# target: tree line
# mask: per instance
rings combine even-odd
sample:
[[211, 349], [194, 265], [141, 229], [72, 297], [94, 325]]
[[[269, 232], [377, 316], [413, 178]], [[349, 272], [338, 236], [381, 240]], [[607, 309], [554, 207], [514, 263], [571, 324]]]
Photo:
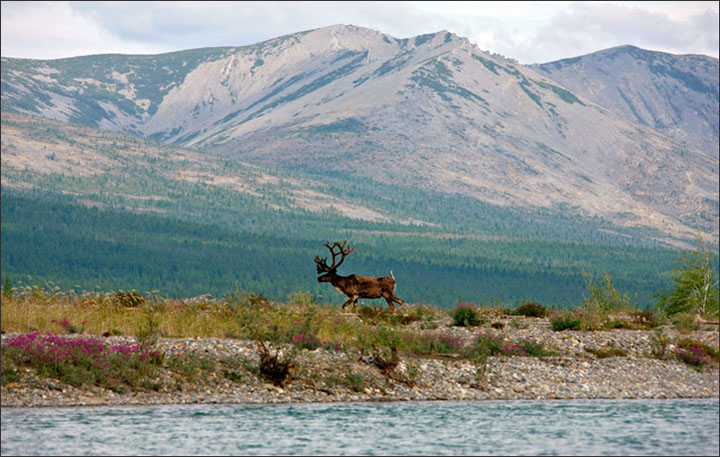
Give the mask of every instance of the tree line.
[[254, 231], [242, 226], [234, 229], [225, 224], [204, 223], [175, 217], [110, 209], [90, 208], [55, 194], [33, 194], [2, 190], [2, 247], [0, 264], [3, 276], [39, 282], [50, 281], [66, 289], [79, 287], [83, 289], [159, 291], [173, 297], [189, 297], [209, 293], [219, 297], [237, 290], [261, 293], [268, 298], [282, 300], [299, 291], [310, 292], [321, 302], [342, 303], [343, 297], [329, 286], [316, 283], [314, 257], [329, 254], [322, 242], [346, 239], [357, 249], [343, 265], [339, 274], [387, 275], [391, 269], [398, 281], [397, 295], [410, 303], [425, 303], [448, 308], [461, 301], [490, 304], [515, 304], [530, 300], [550, 305], [569, 306], [582, 303], [584, 290], [582, 272], [609, 272], [618, 290], [637, 296], [642, 306], [651, 306], [653, 293], [668, 287], [677, 252], [665, 248], [537, 240], [485, 241], [472, 237], [437, 237], [419, 233], [368, 230], [366, 223], [329, 228], [309, 219], [305, 225], [297, 214], [284, 220], [263, 221], [258, 214], [256, 224], [302, 224], [302, 230], [279, 230], [275, 227]]

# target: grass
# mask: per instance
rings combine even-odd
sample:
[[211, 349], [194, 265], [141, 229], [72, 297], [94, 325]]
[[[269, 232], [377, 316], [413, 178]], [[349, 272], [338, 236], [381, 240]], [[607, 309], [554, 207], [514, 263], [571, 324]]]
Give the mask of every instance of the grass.
[[[402, 375], [397, 372], [400, 356], [466, 359], [476, 364], [479, 380], [487, 370], [489, 357], [543, 357], [557, 355], [537, 341], [527, 338], [512, 340], [502, 336], [504, 326], [498, 319], [513, 319], [510, 327], [521, 328], [518, 318], [549, 320], [552, 330], [609, 331], [616, 328], [654, 330], [652, 357], [667, 358], [666, 349], [671, 342], [656, 327], [667, 322], [648, 311], [614, 309], [612, 313], [587, 306], [574, 311], [547, 311], [543, 305], [527, 303], [513, 310], [485, 308], [468, 302], [446, 311], [423, 305], [408, 305], [394, 312], [382, 307], [365, 306], [349, 312], [328, 304], [316, 304], [309, 293], [295, 293], [282, 303], [269, 301], [259, 294], [234, 294], [219, 300], [206, 296], [186, 301], [166, 298], [156, 291], [145, 297], [135, 291], [97, 292], [64, 292], [55, 287], [30, 286], [20, 289], [2, 290], [2, 332], [17, 334], [6, 338], [2, 346], [2, 384], [17, 382], [28, 367], [39, 376], [61, 379], [71, 385], [104, 387], [122, 392], [141, 390], [184, 389], [188, 382], [201, 384], [218, 377], [240, 383], [254, 375], [281, 386], [302, 370], [297, 361], [301, 351], [351, 351], [360, 357], [367, 356], [384, 375], [412, 383], [412, 369]], [[218, 360], [179, 349], [170, 353], [157, 351], [157, 341], [161, 338], [231, 338], [255, 341], [259, 363], [236, 359]], [[698, 370], [717, 361], [717, 351], [697, 341], [685, 339], [679, 342], [672, 357]], [[350, 386], [356, 390], [370, 382], [366, 375], [350, 371], [331, 375], [324, 384]], [[136, 344], [113, 345], [100, 338], [115, 335], [135, 337]], [[611, 348], [587, 348], [597, 358], [626, 355]], [[458, 333], [457, 326], [467, 328]]]

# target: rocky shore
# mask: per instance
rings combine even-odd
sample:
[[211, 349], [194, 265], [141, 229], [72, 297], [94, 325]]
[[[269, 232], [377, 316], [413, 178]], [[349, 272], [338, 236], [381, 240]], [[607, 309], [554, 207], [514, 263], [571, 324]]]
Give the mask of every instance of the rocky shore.
[[[449, 355], [428, 357], [400, 354], [398, 363], [388, 370], [380, 370], [370, 354], [355, 350], [336, 351], [322, 349], [298, 351], [291, 379], [280, 388], [247, 370], [238, 370], [232, 377], [216, 373], [200, 382], [182, 383], [175, 373], [159, 374], [157, 390], [123, 394], [100, 388], [79, 389], [51, 379], [41, 379], [26, 373], [22, 380], [2, 386], [2, 407], [181, 404], [198, 403], [273, 403], [434, 400], [566, 399], [636, 399], [719, 398], [718, 361], [700, 371], [671, 356], [674, 345], [667, 346], [667, 357], [659, 358], [652, 355], [654, 331], [620, 329], [607, 331], [552, 331], [546, 318], [514, 318], [512, 326], [507, 321], [501, 329], [485, 328], [441, 327], [459, 337], [469, 338], [478, 333], [491, 332], [514, 342], [524, 338], [537, 341], [555, 354], [544, 357], [512, 356], [493, 356], [482, 366]], [[179, 349], [204, 355], [215, 360], [243, 360], [246, 367], [256, 365], [259, 359], [257, 342], [229, 338], [183, 339], [167, 339], [158, 340], [158, 348], [169, 354]], [[670, 341], [691, 338], [718, 349], [718, 325], [707, 325], [700, 329], [680, 336], [670, 325], [660, 330]], [[598, 356], [600, 350], [623, 355]], [[108, 337], [110, 341], [132, 340], [126, 337]]]

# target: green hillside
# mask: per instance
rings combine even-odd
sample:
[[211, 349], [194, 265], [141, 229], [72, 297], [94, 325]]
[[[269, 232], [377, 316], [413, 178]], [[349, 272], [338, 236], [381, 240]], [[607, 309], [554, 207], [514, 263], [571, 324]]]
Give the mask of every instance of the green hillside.
[[[301, 237], [235, 230], [223, 225], [184, 221], [177, 218], [85, 207], [57, 195], [34, 193], [30, 194], [4, 189], [2, 193], [2, 276], [41, 286], [48, 280], [64, 289], [100, 290], [135, 289], [145, 292], [156, 289], [169, 296], [186, 297], [207, 293], [220, 296], [238, 291], [255, 292], [280, 301], [295, 292], [310, 292], [319, 300], [342, 304], [343, 298], [330, 286], [317, 284], [313, 259], [315, 255], [328, 255], [322, 243], [333, 238], [329, 230], [312, 230], [312, 219]], [[391, 268], [398, 282], [397, 295], [411, 303], [423, 302], [443, 307], [451, 307], [458, 301], [512, 304], [531, 300], [551, 305], [572, 306], [582, 302], [584, 287], [581, 271], [610, 273], [619, 291], [638, 295], [639, 301], [647, 306], [653, 293], [669, 286], [668, 272], [672, 268], [676, 253], [668, 249], [549, 241], [483, 241], [473, 238], [363, 232], [335, 229], [334, 239], [347, 239], [357, 249], [342, 267], [340, 274], [386, 275]]]
[[356, 249], [339, 273], [385, 276], [391, 269], [398, 281], [397, 293], [403, 300], [449, 307], [460, 301], [513, 304], [527, 300], [569, 307], [581, 303], [585, 289], [582, 270], [598, 275], [608, 271], [619, 291], [637, 295], [641, 304], [650, 305], [652, 293], [668, 287], [677, 252], [652, 241], [659, 233], [614, 226], [600, 219], [568, 216], [562, 208], [531, 211], [497, 206], [462, 196], [368, 181], [338, 173], [314, 174], [301, 170], [285, 171], [250, 164], [209, 153], [170, 147], [150, 140], [30, 117], [2, 113], [2, 230], [1, 273], [15, 281], [41, 285], [48, 281], [66, 288], [155, 291], [181, 298], [208, 293], [218, 296], [239, 291], [260, 293], [281, 301], [294, 292], [311, 292], [318, 300], [341, 304], [344, 298], [329, 286], [316, 283], [314, 256], [327, 256], [324, 242], [347, 239]]

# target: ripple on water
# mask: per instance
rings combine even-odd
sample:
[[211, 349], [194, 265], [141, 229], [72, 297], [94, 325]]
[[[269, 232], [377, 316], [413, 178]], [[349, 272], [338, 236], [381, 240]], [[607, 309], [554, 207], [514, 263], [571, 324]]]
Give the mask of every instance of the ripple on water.
[[61, 408], [3, 408], [1, 455], [111, 455], [124, 454], [189, 455], [197, 454], [232, 455], [309, 455], [448, 455], [461, 454], [484, 455], [530, 454], [565, 455], [718, 455], [718, 400], [586, 400], [575, 401], [416, 402], [270, 405], [189, 405], [126, 407]]

